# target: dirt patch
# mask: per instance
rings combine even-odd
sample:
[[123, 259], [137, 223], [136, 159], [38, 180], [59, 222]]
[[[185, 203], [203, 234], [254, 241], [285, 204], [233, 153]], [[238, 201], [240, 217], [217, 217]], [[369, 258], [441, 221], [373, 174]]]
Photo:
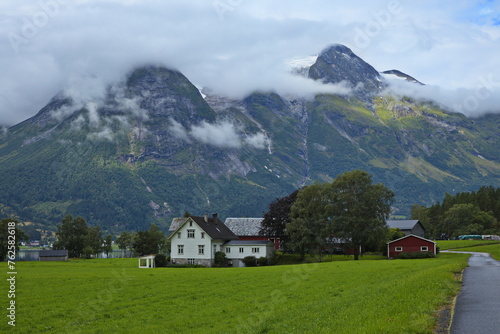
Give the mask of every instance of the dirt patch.
[[[432, 334], [449, 334], [449, 329], [451, 325], [455, 303], [457, 297], [459, 292], [457, 292], [457, 296], [450, 298], [446, 304], [436, 312], [437, 322]], [[455, 279], [457, 282], [461, 282], [463, 274], [463, 270], [461, 273], [455, 273]]]
[[437, 322], [436, 326], [433, 331], [433, 334], [448, 334], [449, 332], [449, 328], [451, 321], [453, 305], [454, 305], [452, 301], [451, 301], [442, 308], [437, 311]]

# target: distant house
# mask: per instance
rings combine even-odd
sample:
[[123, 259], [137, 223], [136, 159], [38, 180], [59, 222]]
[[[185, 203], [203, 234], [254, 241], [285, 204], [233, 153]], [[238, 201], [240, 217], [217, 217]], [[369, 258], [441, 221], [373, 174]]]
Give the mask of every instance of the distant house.
[[226, 218], [224, 223], [232, 232], [238, 236], [239, 240], [254, 240], [273, 241], [274, 249], [277, 250], [280, 248], [280, 239], [258, 234], [260, 233], [262, 221], [265, 219], [263, 218]]
[[388, 258], [397, 258], [401, 252], [430, 252], [436, 255], [436, 243], [432, 241], [419, 236], [409, 234], [401, 238], [392, 241], [387, 243], [387, 252]]
[[168, 237], [171, 242], [171, 262], [178, 264], [197, 264], [207, 266], [213, 266], [216, 252], [224, 252], [233, 265], [240, 266], [244, 256], [267, 257], [272, 256], [273, 245], [266, 240], [242, 240], [223, 223], [218, 218], [216, 213], [212, 217], [208, 217], [208, 215], [179, 218], [174, 218], [172, 222], [171, 229], [172, 234]]
[[425, 235], [425, 229], [419, 220], [388, 220], [386, 222], [390, 229], [391, 228], [397, 228], [401, 230], [405, 235], [410, 235], [410, 234], [422, 237], [422, 239]]
[[39, 261], [67, 261], [68, 259], [68, 250], [41, 250], [39, 253]]

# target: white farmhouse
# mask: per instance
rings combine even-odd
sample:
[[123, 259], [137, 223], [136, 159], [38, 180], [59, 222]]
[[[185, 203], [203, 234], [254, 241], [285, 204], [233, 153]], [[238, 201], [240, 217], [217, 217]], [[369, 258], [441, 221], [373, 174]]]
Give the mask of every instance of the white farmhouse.
[[218, 218], [216, 213], [212, 217], [205, 215], [203, 217], [195, 216], [183, 218], [174, 218], [171, 225], [170, 230], [172, 233], [169, 237], [171, 244], [171, 262], [178, 264], [197, 264], [211, 267], [214, 263], [215, 253], [221, 251], [225, 253], [227, 258], [232, 262], [233, 266], [243, 266], [242, 259], [247, 256], [263, 257], [270, 258], [273, 254], [274, 250], [273, 243], [265, 240], [241, 240], [223, 223]]

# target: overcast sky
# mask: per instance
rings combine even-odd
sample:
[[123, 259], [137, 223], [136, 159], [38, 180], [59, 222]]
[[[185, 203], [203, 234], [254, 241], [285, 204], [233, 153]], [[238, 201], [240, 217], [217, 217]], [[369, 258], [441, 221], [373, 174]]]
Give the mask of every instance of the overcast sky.
[[239, 98], [256, 89], [295, 93], [313, 91], [319, 88], [301, 80], [289, 78], [286, 63], [291, 59], [316, 55], [329, 44], [343, 43], [378, 70], [398, 69], [429, 85], [421, 89], [399, 84], [393, 89], [419, 97], [431, 97], [470, 116], [500, 109], [500, 1], [436, 0], [409, 1], [405, 0], [348, 1], [238, 0], [179, 1], [89, 0], [1, 0], [0, 8], [0, 124], [12, 125], [34, 115], [59, 91], [70, 88], [85, 98], [96, 98], [107, 83], [118, 81], [134, 66], [153, 63], [181, 70], [195, 85], [209, 87], [219, 93]]

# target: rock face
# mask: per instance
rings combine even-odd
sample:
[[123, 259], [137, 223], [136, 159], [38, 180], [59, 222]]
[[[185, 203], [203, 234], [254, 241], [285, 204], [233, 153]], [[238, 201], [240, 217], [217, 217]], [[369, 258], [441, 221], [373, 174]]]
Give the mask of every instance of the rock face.
[[77, 103], [61, 93], [53, 98], [37, 115], [11, 128], [0, 140], [0, 212], [31, 221], [43, 229], [53, 229], [65, 214], [79, 215], [111, 232], [146, 229], [151, 222], [167, 228], [172, 218], [180, 216], [185, 212], [218, 212], [220, 216], [259, 217], [275, 197], [282, 197], [307, 184], [332, 181], [338, 174], [355, 169], [364, 169], [397, 193], [394, 211], [407, 215], [412, 204], [429, 204], [442, 198], [445, 192], [473, 190], [484, 184], [500, 184], [498, 114], [472, 121], [462, 115], [446, 112], [431, 104], [418, 103], [410, 99], [377, 96], [385, 85], [378, 72], [344, 46], [336, 45], [326, 49], [309, 69], [310, 78], [332, 83], [345, 82], [355, 90], [349, 98], [323, 94], [309, 100], [269, 93], [254, 93], [239, 101], [209, 94], [205, 96], [180, 72], [160, 67], [148, 66], [133, 70], [125, 82], [109, 87], [104, 99]]
[[313, 65], [309, 68], [309, 78], [322, 81], [325, 83], [338, 83], [345, 82], [355, 91], [356, 95], [363, 98], [368, 97], [381, 91], [385, 86], [378, 71], [356, 55], [347, 47], [343, 45], [336, 44], [329, 47], [322, 51]]

